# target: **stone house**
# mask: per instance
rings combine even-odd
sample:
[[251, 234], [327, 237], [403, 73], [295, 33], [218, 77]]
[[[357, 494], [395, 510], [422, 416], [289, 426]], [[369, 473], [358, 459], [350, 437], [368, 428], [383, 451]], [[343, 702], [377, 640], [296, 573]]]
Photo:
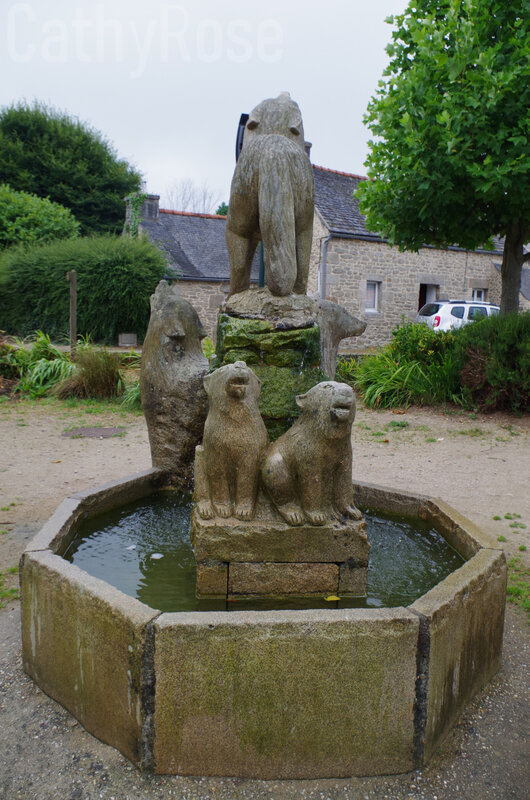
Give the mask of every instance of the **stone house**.
[[[437, 298], [474, 299], [500, 303], [500, 266], [502, 259], [502, 242], [496, 239], [494, 251], [477, 250], [472, 252], [456, 247], [443, 250], [425, 246], [417, 253], [400, 252], [367, 229], [353, 193], [362, 177], [313, 165], [315, 184], [315, 212], [308, 293], [321, 296], [345, 306], [351, 313], [368, 323], [363, 336], [341, 342], [341, 352], [365, 352], [388, 341], [393, 327], [404, 318], [413, 319], [423, 304]], [[168, 278], [178, 278], [181, 295], [195, 307], [210, 336], [214, 338], [218, 307], [229, 291], [229, 261], [225, 243], [226, 217], [160, 209], [158, 195], [148, 195], [141, 211], [140, 228], [168, 257]], [[525, 268], [521, 287], [521, 308], [530, 308], [530, 270]], [[252, 280], [258, 282], [258, 258], [256, 254], [252, 271]]]

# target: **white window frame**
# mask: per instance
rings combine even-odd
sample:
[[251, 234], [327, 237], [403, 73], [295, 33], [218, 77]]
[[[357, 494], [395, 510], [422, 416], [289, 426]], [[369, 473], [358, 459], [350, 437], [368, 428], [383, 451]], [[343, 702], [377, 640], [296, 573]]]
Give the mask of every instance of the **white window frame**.
[[[365, 308], [365, 313], [378, 313], [380, 306], [381, 282], [373, 280], [367, 280], [366, 283]], [[374, 305], [369, 307], [368, 304], [368, 286], [375, 286], [374, 299]]]
[[487, 299], [488, 293], [488, 289], [484, 287], [485, 288], [472, 288], [472, 301], [484, 303], [489, 301]]

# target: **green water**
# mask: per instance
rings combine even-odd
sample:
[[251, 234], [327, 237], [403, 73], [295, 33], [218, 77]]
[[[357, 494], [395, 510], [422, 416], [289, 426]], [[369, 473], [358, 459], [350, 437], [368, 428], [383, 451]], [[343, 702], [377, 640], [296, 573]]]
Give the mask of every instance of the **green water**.
[[450, 546], [439, 533], [421, 520], [365, 510], [369, 539], [371, 545], [366, 598], [347, 599], [330, 603], [321, 598], [282, 600], [240, 600], [234, 602], [199, 600], [195, 597], [195, 562], [190, 539], [191, 503], [187, 497], [171, 491], [161, 492], [83, 522], [63, 556], [67, 560], [155, 609], [167, 611], [356, 607], [387, 607], [408, 605], [465, 562]]

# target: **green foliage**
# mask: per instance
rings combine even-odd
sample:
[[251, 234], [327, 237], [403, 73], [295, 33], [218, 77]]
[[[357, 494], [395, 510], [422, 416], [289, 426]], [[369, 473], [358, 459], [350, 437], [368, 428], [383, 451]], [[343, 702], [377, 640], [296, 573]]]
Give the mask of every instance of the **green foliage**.
[[485, 411], [500, 409], [519, 412], [530, 410], [530, 313], [490, 317], [448, 333], [435, 333], [423, 324], [405, 323], [393, 330], [393, 339], [379, 354], [365, 357], [353, 370], [354, 385], [362, 392], [367, 406], [390, 407], [449, 402]]
[[362, 182], [357, 193], [370, 230], [376, 231], [403, 249], [418, 250], [425, 242], [444, 247], [457, 243], [468, 250], [486, 244], [494, 233], [508, 235], [502, 281], [511, 276], [517, 301], [523, 245], [530, 237], [530, 161], [528, 153], [530, 122], [530, 14], [527, 0], [419, 0], [410, 4], [404, 13], [388, 20], [396, 25], [388, 50], [391, 60], [375, 97], [370, 101], [365, 121], [375, 138], [371, 142], [367, 163], [369, 181]]
[[27, 249], [11, 248], [0, 257], [0, 293], [3, 300], [0, 313], [0, 328], [23, 337], [36, 328], [46, 329], [53, 337], [62, 336], [69, 326], [69, 286], [66, 280], [66, 272], [75, 268], [77, 275], [77, 327], [79, 331], [90, 334], [96, 341], [115, 342], [119, 332], [135, 331], [141, 339], [145, 334], [150, 315], [149, 298], [163, 274], [166, 262], [160, 251], [145, 238], [135, 239], [101, 236], [74, 240], [65, 240], [42, 246], [35, 246]]
[[0, 184], [0, 250], [16, 244], [28, 244], [49, 242], [56, 239], [73, 238], [77, 236], [79, 231], [79, 224], [68, 209], [50, 201], [28, 193], [14, 191], [6, 184]]
[[355, 385], [363, 393], [364, 401], [368, 406], [383, 408], [398, 406], [406, 407], [414, 403], [422, 405], [429, 400], [429, 382], [424, 370], [418, 361], [413, 361], [400, 363], [388, 352], [384, 351], [377, 355], [364, 359], [358, 366]]
[[127, 382], [124, 387], [123, 393], [121, 397], [121, 404], [128, 409], [141, 409], [140, 381], [138, 377], [137, 379]]
[[68, 397], [89, 398], [113, 398], [121, 394], [123, 390], [123, 384], [121, 372], [121, 355], [102, 348], [88, 347], [78, 349], [75, 362], [75, 368], [72, 374], [55, 387], [54, 392], [61, 400]]
[[51, 341], [50, 336], [38, 330], [27, 344], [17, 339], [13, 345], [6, 342], [0, 343], [0, 375], [12, 379], [18, 380], [16, 391], [35, 397], [44, 395], [50, 388], [73, 372], [76, 368], [70, 361], [68, 354], [59, 350]]
[[14, 189], [45, 197], [70, 209], [81, 225], [82, 234], [119, 233], [123, 227], [124, 209], [123, 197], [140, 189], [140, 174], [125, 161], [119, 159], [112, 146], [95, 130], [62, 112], [37, 103], [31, 105], [20, 103], [3, 109], [0, 113], [0, 178]]
[[498, 410], [530, 411], [530, 312], [525, 312], [487, 318], [476, 323], [462, 327], [455, 338], [455, 357], [460, 367], [460, 376], [467, 406], [476, 405], [483, 411]]
[[215, 342], [207, 335], [201, 342], [201, 348], [204, 356], [209, 360], [213, 358], [216, 353], [216, 349]]
[[513, 603], [518, 605], [526, 611], [530, 623], [530, 579], [529, 581], [530, 571], [524, 565], [520, 556], [516, 556], [508, 560], [508, 579], [507, 592], [508, 600]]
[[222, 202], [217, 209], [215, 213], [222, 216], [227, 216], [228, 212], [228, 205], [224, 202]]
[[137, 193], [129, 197], [130, 217], [128, 222], [124, 228], [124, 232], [134, 238], [138, 238], [139, 226], [141, 221], [141, 217], [140, 213], [142, 206], [146, 199], [147, 195], [144, 193]]

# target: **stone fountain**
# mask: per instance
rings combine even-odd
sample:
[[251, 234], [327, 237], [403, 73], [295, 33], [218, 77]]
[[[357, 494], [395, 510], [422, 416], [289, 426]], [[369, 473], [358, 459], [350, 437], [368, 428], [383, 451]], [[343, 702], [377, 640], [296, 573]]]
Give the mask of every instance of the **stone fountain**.
[[[319, 303], [306, 296], [312, 205], [312, 187], [299, 107], [285, 94], [259, 104], [249, 116], [243, 150], [234, 175], [227, 228], [233, 291], [220, 315], [217, 369], [208, 375], [197, 346], [203, 331], [197, 318], [169, 286], [161, 286], [152, 302], [151, 342], [144, 352], [142, 391], [153, 456], [153, 469], [66, 499], [24, 553], [21, 564], [23, 667], [42, 689], [65, 706], [94, 735], [117, 748], [138, 767], [160, 773], [275, 778], [341, 777], [402, 772], [424, 765], [469, 702], [500, 667], [507, 565], [499, 544], [440, 500], [357, 482], [352, 488], [350, 433], [355, 411], [352, 389], [333, 380], [335, 351], [341, 336], [359, 334], [363, 325], [334, 304]], [[358, 505], [427, 520], [464, 559], [463, 565], [407, 607], [161, 613], [94, 577], [62, 558], [81, 521], [153, 494], [166, 485], [188, 486], [195, 457], [195, 506], [192, 521], [199, 592], [207, 596], [364, 593], [369, 546]], [[248, 289], [249, 266], [260, 235], [265, 244], [265, 289]], [[263, 412], [262, 396], [280, 384], [291, 399], [281, 414]], [[182, 409], [186, 379], [193, 388], [194, 403]], [[163, 409], [169, 405], [174, 416], [169, 426]]]

